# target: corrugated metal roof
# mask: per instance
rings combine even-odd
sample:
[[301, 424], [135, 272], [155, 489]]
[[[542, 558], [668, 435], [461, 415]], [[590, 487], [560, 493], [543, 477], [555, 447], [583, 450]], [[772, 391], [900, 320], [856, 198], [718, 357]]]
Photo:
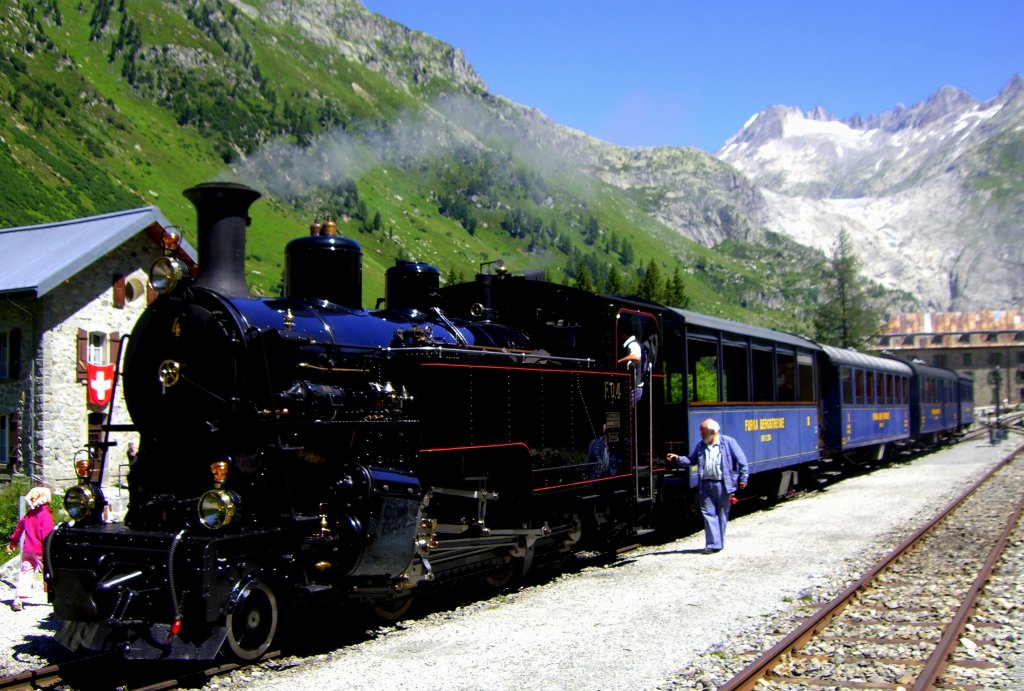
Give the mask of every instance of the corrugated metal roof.
[[884, 327], [882, 335], [895, 335], [953, 333], [968, 333], [998, 331], [1024, 331], [1024, 311], [1012, 310], [988, 310], [972, 312], [916, 313], [908, 313], [897, 316]]
[[[172, 225], [156, 206], [142, 208], [55, 223], [0, 229], [0, 293], [31, 292], [37, 297], [42, 296], [132, 237], [155, 224], [164, 230]], [[195, 258], [195, 251], [182, 239], [182, 249], [189, 259]]]

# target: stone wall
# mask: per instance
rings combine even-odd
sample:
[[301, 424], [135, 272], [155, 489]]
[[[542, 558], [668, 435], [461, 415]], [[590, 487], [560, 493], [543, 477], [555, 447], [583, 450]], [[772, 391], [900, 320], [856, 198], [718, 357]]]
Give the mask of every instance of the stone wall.
[[[23, 369], [26, 412], [22, 429], [24, 468], [33, 463], [34, 470], [52, 487], [63, 488], [75, 483], [73, 463], [77, 455], [85, 455], [90, 410], [85, 382], [76, 378], [79, 328], [88, 332], [118, 333], [123, 337], [128, 335], [147, 304], [145, 292], [148, 268], [161, 252], [144, 233], [140, 233], [37, 301], [38, 316], [33, 336], [30, 329], [23, 340], [33, 346], [33, 352], [22, 359], [32, 365]], [[108, 485], [117, 481], [118, 464], [126, 462], [127, 441], [139, 441], [132, 433], [111, 433], [110, 440], [118, 444], [109, 451], [103, 482]], [[135, 297], [119, 309], [114, 303], [113, 277], [120, 273], [133, 285]], [[111, 424], [126, 424], [130, 422], [124, 403], [122, 390], [118, 382]]]
[[[21, 365], [18, 378], [0, 380], [0, 415], [19, 416], [22, 430], [29, 429], [32, 419], [26, 414], [30, 407], [30, 386], [32, 366], [32, 352], [34, 325], [39, 307], [38, 302], [29, 298], [4, 296], [0, 301], [0, 331], [8, 333], [16, 329], [21, 331], [20, 350], [18, 354], [11, 353], [12, 359], [19, 354]], [[25, 451], [22, 445], [11, 453], [10, 466], [16, 465], [20, 468], [24, 467]]]

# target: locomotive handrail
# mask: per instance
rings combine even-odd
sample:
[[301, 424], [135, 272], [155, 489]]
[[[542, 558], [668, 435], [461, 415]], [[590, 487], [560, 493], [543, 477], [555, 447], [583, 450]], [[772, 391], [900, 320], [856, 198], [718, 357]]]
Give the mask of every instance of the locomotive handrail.
[[437, 346], [419, 346], [413, 347], [393, 348], [389, 347], [382, 350], [387, 355], [402, 353], [416, 352], [441, 354], [463, 354], [482, 355], [496, 357], [509, 357], [523, 362], [536, 361], [551, 361], [580, 363], [590, 365], [596, 365], [598, 361], [594, 358], [584, 358], [565, 356], [558, 356], [543, 352], [514, 349], [506, 349], [490, 346], [473, 346], [459, 347]]
[[368, 368], [345, 368], [321, 366], [306, 362], [299, 362], [295, 366], [300, 369], [310, 369], [318, 371], [333, 373], [345, 372], [346, 373], [365, 373], [369, 371]]
[[[91, 448], [99, 451], [98, 466], [89, 472], [96, 472], [99, 484], [101, 484], [108, 456], [109, 447], [117, 446], [117, 442], [110, 442], [110, 433], [114, 430], [109, 422], [98, 427], [103, 434], [102, 441], [96, 440], [87, 443], [86, 448]], [[105, 407], [107, 411], [107, 420], [113, 420], [117, 393], [117, 383], [121, 373], [121, 364], [126, 342], [130, 340], [131, 334], [125, 334], [120, 340], [114, 365], [114, 373], [111, 388], [110, 399]]]

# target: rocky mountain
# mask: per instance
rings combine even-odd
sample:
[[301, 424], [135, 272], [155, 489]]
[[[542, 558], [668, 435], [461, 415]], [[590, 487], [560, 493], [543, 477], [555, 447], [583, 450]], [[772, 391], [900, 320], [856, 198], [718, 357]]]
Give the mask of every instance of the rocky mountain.
[[1024, 220], [1024, 77], [1014, 76], [994, 99], [983, 103], [958, 88], [944, 86], [924, 102], [866, 118], [837, 119], [822, 108], [806, 113], [776, 105], [752, 117], [716, 155], [738, 169], [759, 189], [764, 203], [757, 218], [765, 226], [806, 245], [828, 251], [840, 227], [848, 231], [869, 275], [885, 285], [900, 286], [921, 297], [923, 309], [946, 310], [1017, 307], [1024, 303]]

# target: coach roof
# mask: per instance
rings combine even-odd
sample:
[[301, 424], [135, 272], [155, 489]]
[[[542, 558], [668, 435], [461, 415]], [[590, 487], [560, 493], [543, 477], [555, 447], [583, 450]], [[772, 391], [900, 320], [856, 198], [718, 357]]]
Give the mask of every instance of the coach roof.
[[908, 376], [912, 375], [912, 367], [903, 361], [890, 358], [882, 358], [869, 355], [850, 349], [842, 349], [825, 345], [821, 346], [827, 356], [832, 362], [837, 364], [899, 374]]
[[681, 316], [687, 324], [706, 328], [712, 330], [741, 335], [756, 339], [784, 344], [808, 350], [820, 350], [821, 346], [807, 338], [752, 325], [742, 323], [678, 308], [670, 308], [671, 312]]

